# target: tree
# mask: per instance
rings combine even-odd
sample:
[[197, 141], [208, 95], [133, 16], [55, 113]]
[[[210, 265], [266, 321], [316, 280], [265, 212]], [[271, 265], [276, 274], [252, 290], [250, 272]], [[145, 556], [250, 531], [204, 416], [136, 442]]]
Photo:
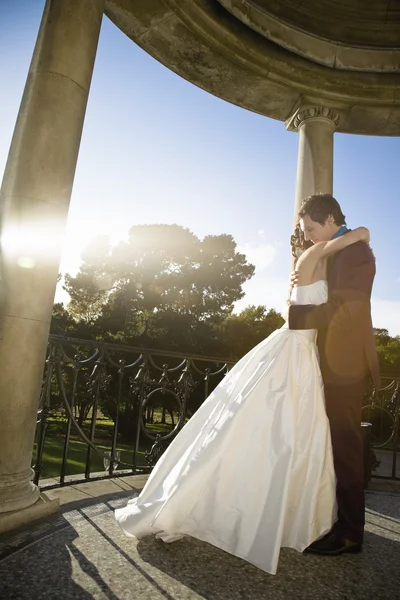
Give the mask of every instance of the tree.
[[237, 359], [240, 358], [256, 345], [269, 336], [272, 332], [281, 327], [284, 323], [282, 316], [273, 309], [267, 310], [265, 306], [255, 306], [253, 305], [246, 308], [237, 315], [233, 315], [226, 319], [222, 326], [222, 331], [221, 340], [225, 349], [225, 357]]
[[374, 328], [374, 333], [376, 346], [378, 347], [385, 346], [391, 339], [387, 329], [378, 328]]
[[[247, 263], [246, 257], [236, 251], [236, 245], [231, 235], [207, 236], [201, 240], [187, 229], [177, 225], [146, 225], [131, 227], [128, 241], [111, 248], [107, 240], [101, 239], [91, 245], [84, 255], [80, 271], [76, 277], [66, 276], [66, 289], [71, 297], [69, 312], [77, 319], [82, 319], [93, 324], [99, 336], [104, 331], [109, 338], [135, 344], [174, 348], [183, 351], [194, 350], [207, 345], [207, 337], [214, 325], [220, 323], [233, 312], [234, 303], [243, 296], [242, 284], [254, 274], [254, 266]], [[106, 281], [107, 285], [100, 285], [99, 281]]]
[[70, 335], [71, 331], [73, 331], [75, 324], [75, 322], [70, 313], [63, 303], [55, 303], [53, 307], [51, 324], [50, 333], [58, 335]]
[[377, 347], [378, 354], [381, 368], [382, 375], [386, 377], [395, 378], [400, 378], [400, 337], [398, 336], [394, 338], [391, 338], [389, 342], [385, 345]]
[[70, 299], [68, 307], [68, 312], [75, 320], [84, 322], [87, 324], [93, 323], [99, 315], [113, 285], [112, 276], [110, 271], [111, 247], [108, 236], [99, 236], [90, 242], [88, 246], [82, 255], [83, 262], [77, 275], [74, 277], [67, 273], [64, 278], [65, 282], [63, 289], [68, 292]]

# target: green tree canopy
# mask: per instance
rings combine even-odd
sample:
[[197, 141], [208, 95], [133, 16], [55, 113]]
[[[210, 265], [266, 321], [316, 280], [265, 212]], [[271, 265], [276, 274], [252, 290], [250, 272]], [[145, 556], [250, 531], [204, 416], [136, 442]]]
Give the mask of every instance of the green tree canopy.
[[68, 310], [75, 319], [95, 324], [97, 333], [106, 332], [112, 337], [131, 342], [149, 343], [153, 340], [168, 336], [169, 343], [184, 350], [196, 343], [196, 330], [210, 330], [211, 326], [220, 323], [233, 312], [234, 303], [244, 296], [242, 285], [254, 274], [254, 266], [247, 262], [245, 255], [236, 251], [236, 243], [231, 235], [206, 236], [202, 241], [187, 229], [177, 225], [140, 225], [131, 228], [128, 240], [112, 247], [107, 239], [99, 238], [92, 243], [84, 254], [80, 272], [74, 277], [66, 274], [64, 288], [72, 298]]
[[[282, 316], [273, 309], [267, 310], [266, 306], [255, 306], [253, 305], [246, 308], [238, 314], [230, 315], [224, 322], [221, 327], [222, 331], [221, 340], [225, 348], [227, 358], [237, 358], [242, 356], [277, 329], [281, 327], [284, 323]], [[223, 353], [221, 348], [221, 355]]]

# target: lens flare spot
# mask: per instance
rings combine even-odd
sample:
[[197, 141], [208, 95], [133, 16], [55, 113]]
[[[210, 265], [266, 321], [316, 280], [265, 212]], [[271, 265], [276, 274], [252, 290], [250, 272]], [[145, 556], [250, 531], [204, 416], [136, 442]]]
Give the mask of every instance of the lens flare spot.
[[34, 268], [35, 266], [35, 261], [33, 258], [26, 256], [22, 256], [18, 258], [17, 263], [21, 268], [30, 269]]

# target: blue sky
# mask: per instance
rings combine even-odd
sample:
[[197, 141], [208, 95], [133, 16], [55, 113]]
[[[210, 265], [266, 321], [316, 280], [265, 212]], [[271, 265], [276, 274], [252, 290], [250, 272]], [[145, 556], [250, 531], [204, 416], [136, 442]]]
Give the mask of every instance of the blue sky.
[[[116, 240], [125, 236], [130, 225], [150, 223], [177, 223], [189, 228], [197, 235], [228, 233], [233, 235], [239, 247], [256, 266], [256, 275], [245, 286], [246, 295], [236, 309], [253, 303], [281, 309], [286, 299], [290, 262], [289, 238], [291, 233], [297, 161], [298, 135], [285, 130], [284, 124], [246, 111], [214, 97], [175, 75], [136, 46], [105, 17], [103, 23], [78, 162], [61, 267], [61, 271], [77, 272], [82, 251], [91, 237], [104, 232]], [[334, 194], [341, 204], [350, 227], [365, 225], [371, 229], [371, 243], [377, 258], [377, 273], [373, 295], [374, 326], [388, 328], [392, 335], [400, 335], [400, 269], [397, 258], [400, 215], [400, 187], [396, 169], [400, 152], [400, 138], [376, 138], [335, 134]], [[0, 0], [0, 174], [4, 168], [45, 0]], [[66, 299], [60, 288], [55, 299]]]

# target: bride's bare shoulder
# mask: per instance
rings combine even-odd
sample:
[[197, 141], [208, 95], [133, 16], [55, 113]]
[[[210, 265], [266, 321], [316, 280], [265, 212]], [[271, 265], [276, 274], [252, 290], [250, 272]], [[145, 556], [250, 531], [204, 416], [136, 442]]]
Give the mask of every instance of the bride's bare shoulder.
[[314, 245], [309, 248], [302, 254], [298, 260], [297, 265], [297, 271], [301, 268], [305, 269], [309, 267], [309, 268], [313, 268], [313, 266], [320, 258], [320, 254], [316, 245]]
[[300, 257], [296, 266], [296, 270], [298, 274], [298, 285], [309, 285], [314, 283], [317, 281], [326, 279], [327, 263], [326, 257], [322, 256], [317, 244], [315, 244], [307, 249]]

